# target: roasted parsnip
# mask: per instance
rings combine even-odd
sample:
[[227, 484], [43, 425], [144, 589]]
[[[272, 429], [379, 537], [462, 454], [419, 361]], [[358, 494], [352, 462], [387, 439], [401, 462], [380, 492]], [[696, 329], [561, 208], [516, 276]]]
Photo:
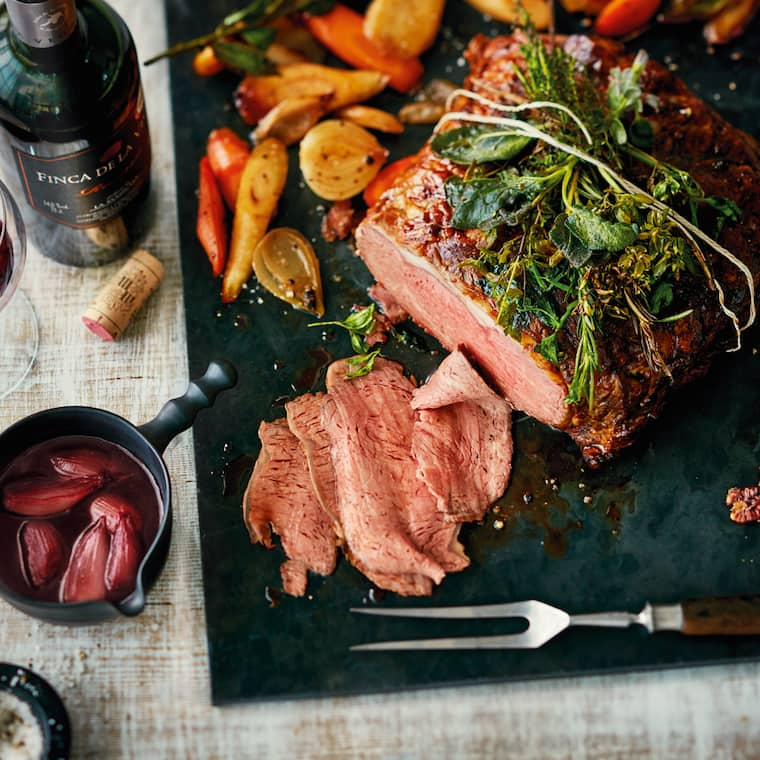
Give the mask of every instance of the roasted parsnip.
[[267, 138], [257, 145], [252, 151], [244, 169], [236, 202], [231, 243], [222, 285], [222, 302], [231, 302], [236, 300], [244, 284], [252, 274], [253, 253], [258, 243], [264, 236], [275, 212], [287, 178], [288, 161], [286, 145], [276, 138]]

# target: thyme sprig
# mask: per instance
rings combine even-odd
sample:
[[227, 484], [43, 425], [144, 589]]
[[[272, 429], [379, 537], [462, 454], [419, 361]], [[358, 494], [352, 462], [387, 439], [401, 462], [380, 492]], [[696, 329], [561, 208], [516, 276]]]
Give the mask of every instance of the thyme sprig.
[[280, 17], [300, 12], [319, 14], [325, 13], [335, 3], [331, 0], [254, 0], [246, 6], [225, 16], [213, 31], [195, 38], [176, 44], [159, 54], [145, 61], [146, 66], [163, 59], [199, 49], [208, 45], [212, 46], [217, 57], [224, 63], [234, 69], [257, 74], [269, 68], [264, 54], [274, 38], [274, 30], [268, 26]]
[[343, 320], [328, 321], [309, 323], [307, 327], [317, 327], [336, 326], [346, 330], [349, 334], [352, 349], [355, 351], [355, 355], [346, 361], [353, 369], [345, 375], [347, 379], [351, 379], [364, 376], [371, 372], [374, 366], [375, 359], [381, 356], [381, 349], [371, 350], [366, 338], [377, 331], [377, 319], [375, 313], [375, 303], [353, 311]]
[[[631, 320], [650, 370], [669, 378], [671, 372], [659, 351], [654, 325], [683, 318], [692, 312], [679, 304], [677, 284], [682, 277], [705, 277], [718, 294], [721, 308], [736, 327], [738, 348], [742, 331], [755, 320], [753, 277], [745, 265], [702, 229], [713, 223], [716, 237], [726, 221], [739, 221], [742, 212], [730, 199], [707, 196], [689, 173], [659, 161], [644, 150], [654, 131], [643, 115], [646, 108], [657, 108], [657, 99], [643, 92], [639, 80], [648, 60], [642, 51], [627, 69], [612, 68], [606, 91], [561, 47], [548, 48], [532, 30], [523, 48], [524, 65], [515, 71], [525, 93], [525, 102], [506, 106], [465, 90], [457, 91], [452, 97], [470, 99], [489, 109], [490, 113], [455, 110], [442, 117], [431, 145], [441, 155], [468, 166], [465, 176], [448, 178], [445, 188], [454, 228], [482, 230], [487, 234], [479, 256], [463, 263], [478, 272], [483, 290], [495, 300], [499, 324], [517, 337], [535, 319], [543, 325], [543, 336], [534, 349], [552, 364], [572, 366], [566, 402], [594, 407], [594, 391], [600, 360], [597, 339], [607, 320]], [[751, 290], [749, 317], [744, 327], [726, 304], [721, 285], [714, 277], [700, 244], [705, 244], [740, 268]], [[647, 187], [639, 187], [625, 175], [633, 164], [651, 171]], [[503, 158], [493, 155], [493, 149], [512, 151]], [[453, 129], [439, 131], [448, 121], [460, 124]]]

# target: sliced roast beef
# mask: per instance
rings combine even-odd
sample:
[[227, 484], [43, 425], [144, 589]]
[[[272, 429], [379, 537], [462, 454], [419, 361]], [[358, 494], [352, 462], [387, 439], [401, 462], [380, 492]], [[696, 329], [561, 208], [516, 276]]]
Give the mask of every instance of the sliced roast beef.
[[[652, 369], [633, 321], [610, 319], [597, 339], [599, 370], [595, 373], [594, 405], [565, 403], [578, 340], [573, 320], [568, 320], [560, 337], [565, 358], [558, 366], [548, 364], [533, 348], [552, 331], [536, 318], [527, 319], [513, 338], [497, 324], [498, 309], [473, 261], [477, 258], [484, 234], [451, 227], [452, 210], [445, 199], [444, 181], [465, 169], [437, 156], [426, 146], [412, 165], [369, 211], [356, 233], [358, 252], [377, 280], [412, 318], [451, 351], [461, 345], [493, 383], [518, 409], [566, 431], [576, 440], [590, 465], [597, 465], [631, 442], [644, 425], [657, 415], [672, 391], [706, 372], [713, 358], [736, 342], [733, 327], [720, 308], [717, 293], [703, 277], [682, 276], [678, 286], [686, 315], [674, 322], [652, 326], [653, 341], [669, 372]], [[727, 221], [718, 240], [751, 268], [757, 286], [760, 276], [760, 158], [755, 140], [726, 123], [665, 67], [650, 61], [641, 76], [642, 90], [657, 97], [659, 106], [646, 115], [654, 130], [653, 156], [690, 173], [708, 196], [724, 196], [742, 208], [741, 222]], [[475, 37], [466, 55], [471, 68], [466, 87], [489, 98], [509, 102], [523, 98], [522, 86], [514, 71], [523, 61], [523, 37], [518, 34], [490, 39]], [[611, 67], [629, 67], [633, 58], [617, 43], [577, 37], [559, 41], [606, 86]], [[748, 313], [749, 291], [741, 274], [725, 259], [704, 251], [712, 272], [723, 285], [728, 306], [744, 321]], [[640, 165], [632, 179], [646, 185], [650, 168]], [[456, 108], [487, 110], [471, 103], [457, 103]]]
[[502, 495], [508, 483], [512, 460], [511, 405], [489, 388], [461, 351], [457, 350], [445, 359], [427, 383], [414, 391], [411, 405], [417, 412], [413, 435], [412, 452], [418, 463], [417, 476], [436, 497], [438, 508], [449, 522], [481, 521], [488, 507]]
[[457, 539], [459, 526], [444, 523], [429, 490], [416, 476], [417, 465], [410, 451], [414, 419], [410, 403], [414, 387], [397, 364], [378, 358], [370, 375], [348, 379], [351, 367], [346, 361], [335, 362], [327, 371], [328, 396], [322, 407], [322, 422], [331, 439], [331, 454], [336, 480], [338, 514], [345, 534], [347, 555], [352, 563], [378, 585], [403, 595], [431, 594], [433, 583], [440, 583], [446, 571], [464, 568], [469, 563]]
[[268, 423], [263, 421], [258, 429], [262, 447], [243, 500], [244, 520], [252, 542], [259, 542], [268, 548], [272, 547], [272, 529], [279, 535], [283, 549], [291, 562], [281, 570], [286, 593], [301, 595], [306, 589], [306, 569], [325, 575], [334, 572], [337, 556], [337, 543], [331, 520], [316, 498], [305, 456], [298, 440], [290, 431], [286, 419]]
[[336, 534], [342, 538], [343, 532], [336, 505], [337, 500], [335, 478], [330, 452], [331, 441], [321, 422], [321, 412], [325, 394], [303, 394], [285, 405], [288, 426], [299, 441], [306, 458], [314, 492], [321, 506], [330, 517]]

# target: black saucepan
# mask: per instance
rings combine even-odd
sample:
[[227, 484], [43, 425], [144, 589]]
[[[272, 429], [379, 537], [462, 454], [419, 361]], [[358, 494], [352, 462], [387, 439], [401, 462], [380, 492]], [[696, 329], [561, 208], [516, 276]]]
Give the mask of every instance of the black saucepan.
[[122, 446], [142, 462], [154, 478], [160, 493], [162, 512], [157, 533], [140, 566], [135, 590], [121, 602], [96, 601], [73, 603], [45, 602], [27, 598], [9, 589], [0, 580], [0, 595], [23, 612], [46, 621], [61, 624], [86, 624], [99, 622], [121, 615], [133, 616], [143, 611], [147, 591], [156, 580], [165, 563], [170, 543], [172, 518], [170, 480], [162, 455], [169, 442], [177, 435], [191, 426], [198, 412], [212, 406], [219, 393], [234, 386], [238, 376], [233, 365], [225, 360], [211, 361], [205, 374], [199, 379], [191, 381], [186, 391], [181, 397], [168, 401], [153, 420], [139, 427], [110, 412], [90, 407], [75, 406], [55, 408], [37, 413], [20, 420], [0, 434], [0, 471], [11, 461], [30, 447], [59, 436], [96, 436]]

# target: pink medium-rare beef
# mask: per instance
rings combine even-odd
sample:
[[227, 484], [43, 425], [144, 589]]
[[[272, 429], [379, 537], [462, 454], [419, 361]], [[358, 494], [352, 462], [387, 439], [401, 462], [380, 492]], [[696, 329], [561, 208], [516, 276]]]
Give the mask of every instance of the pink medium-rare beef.
[[336, 506], [337, 502], [335, 476], [330, 453], [331, 441], [321, 422], [321, 411], [326, 394], [304, 394], [292, 400], [285, 405], [289, 429], [298, 440], [305, 455], [314, 492], [321, 506], [331, 519], [335, 533], [340, 538], [344, 537]]
[[332, 363], [327, 374], [328, 396], [322, 407], [322, 422], [332, 441], [331, 452], [337, 487], [337, 508], [345, 536], [347, 555], [352, 563], [379, 586], [403, 595], [426, 595], [431, 593], [433, 584], [440, 583], [447, 570], [461, 569], [469, 563], [458, 540], [459, 526], [444, 523], [429, 490], [416, 476], [417, 464], [411, 454], [413, 419], [411, 399], [414, 386], [404, 377], [399, 365], [378, 358], [372, 372], [363, 377], [346, 379], [351, 367], [344, 361]]
[[[648, 421], [656, 417], [673, 391], [706, 373], [714, 357], [736, 342], [732, 326], [720, 309], [717, 294], [702, 277], [682, 276], [678, 290], [688, 315], [674, 322], [653, 326], [654, 341], [669, 373], [652, 370], [631, 320], [608, 320], [597, 342], [600, 369], [595, 373], [594, 405], [565, 403], [578, 340], [575, 321], [569, 319], [558, 340], [567, 358], [558, 367], [548, 364], [533, 348], [551, 331], [535, 317], [525, 324], [517, 338], [509, 337], [498, 324], [496, 302], [483, 291], [478, 271], [467, 262], [477, 258], [482, 232], [453, 229], [443, 186], [447, 178], [465, 170], [434, 154], [428, 145], [419, 152], [417, 160], [373, 206], [356, 232], [358, 251], [375, 278], [415, 320], [451, 351], [460, 345], [513, 405], [542, 421], [565, 430], [578, 443], [586, 460], [595, 467], [631, 443]], [[654, 130], [653, 156], [690, 173], [708, 196], [725, 196], [742, 208], [742, 221], [727, 221], [718, 240], [752, 270], [757, 288], [760, 272], [760, 160], [756, 141], [727, 123], [665, 67], [650, 60], [640, 79], [643, 92], [657, 96], [659, 107], [645, 113]], [[517, 34], [490, 39], [476, 36], [466, 54], [471, 70], [465, 87], [504, 103], [525, 97], [514, 67], [522, 65], [524, 36]], [[583, 37], [557, 38], [558, 43], [585, 65], [604, 89], [612, 66], [629, 67], [633, 58], [616, 42]], [[748, 313], [749, 290], [735, 266], [710, 251], [703, 251], [715, 276], [723, 283], [728, 306], [744, 321]], [[631, 164], [631, 180], [646, 185], [650, 168]], [[455, 104], [463, 110], [487, 110], [470, 102]]]
[[[262, 422], [258, 430], [262, 447], [243, 499], [244, 521], [253, 544], [259, 542], [272, 549], [272, 529], [279, 535], [283, 549], [290, 560], [301, 562], [289, 566], [282, 576], [290, 578], [289, 587], [293, 589], [304, 587], [307, 568], [324, 576], [333, 572], [337, 558], [337, 543], [331, 520], [319, 503], [314, 492], [305, 456], [297, 438], [290, 432], [286, 419], [281, 419], [274, 422]], [[301, 583], [293, 578], [300, 572], [303, 577]]]
[[306, 594], [308, 579], [307, 573], [308, 569], [307, 565], [301, 560], [287, 560], [280, 565], [280, 575], [284, 592], [292, 596], [301, 597]]
[[375, 284], [368, 289], [369, 295], [378, 305], [383, 313], [393, 325], [408, 319], [409, 315], [400, 305], [389, 291], [379, 284]]
[[[516, 407], [545, 422], [560, 427], [565, 424], [570, 410], [563, 402], [567, 391], [558, 374], [539, 356], [533, 353], [533, 344], [522, 345], [509, 336], [496, 324], [493, 315], [480, 304], [486, 296], [477, 297], [450, 280], [444, 268], [438, 269], [424, 258], [424, 251], [435, 252], [435, 247], [420, 240], [414, 249], [398, 240], [390, 219], [387, 224], [376, 219], [376, 213], [372, 208], [366, 219], [357, 230], [358, 251], [372, 273], [416, 323], [438, 339], [447, 350], [453, 351], [460, 347], [475, 359], [495, 385]], [[430, 201], [423, 193], [414, 200], [412, 188], [407, 188], [408, 214], [428, 214]], [[460, 235], [459, 231], [449, 230], [454, 238]], [[468, 256], [476, 249], [473, 243]]]
[[412, 453], [418, 463], [417, 475], [436, 497], [438, 508], [449, 522], [481, 521], [489, 506], [504, 493], [509, 479], [512, 458], [511, 405], [489, 388], [461, 351], [457, 350], [446, 357], [427, 383], [414, 391], [411, 405], [417, 414], [413, 432]]

